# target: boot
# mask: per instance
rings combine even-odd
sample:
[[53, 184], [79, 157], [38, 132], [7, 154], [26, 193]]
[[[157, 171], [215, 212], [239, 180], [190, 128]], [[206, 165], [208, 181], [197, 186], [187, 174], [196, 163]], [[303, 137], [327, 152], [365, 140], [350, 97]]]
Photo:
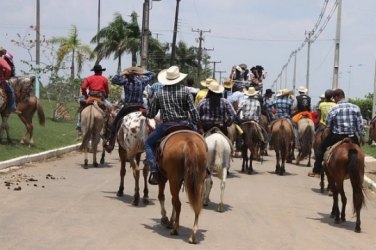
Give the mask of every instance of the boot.
[[150, 185], [158, 185], [159, 183], [159, 172], [151, 172], [149, 177], [148, 181]]
[[115, 136], [113, 136], [111, 135], [109, 139], [107, 144], [104, 147], [107, 153], [111, 153], [114, 148], [115, 144]]

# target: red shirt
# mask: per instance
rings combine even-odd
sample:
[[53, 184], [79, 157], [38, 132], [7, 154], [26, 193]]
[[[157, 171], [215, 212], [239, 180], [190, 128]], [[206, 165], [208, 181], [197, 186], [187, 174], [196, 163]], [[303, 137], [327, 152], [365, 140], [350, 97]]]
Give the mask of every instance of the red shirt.
[[8, 80], [10, 78], [11, 74], [11, 70], [10, 66], [7, 62], [6, 60], [1, 57], [0, 58], [0, 80]]
[[94, 75], [87, 77], [83, 82], [81, 86], [81, 91], [83, 96], [88, 97], [88, 94], [87, 89], [89, 90], [89, 94], [92, 91], [100, 92], [104, 94], [105, 98], [107, 98], [109, 94], [109, 83], [108, 79], [100, 74], [94, 74]]

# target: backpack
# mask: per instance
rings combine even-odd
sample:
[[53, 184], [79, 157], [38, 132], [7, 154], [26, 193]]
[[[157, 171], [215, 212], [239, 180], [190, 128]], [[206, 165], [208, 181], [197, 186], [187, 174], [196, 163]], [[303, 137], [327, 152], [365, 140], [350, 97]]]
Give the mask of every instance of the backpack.
[[11, 77], [12, 71], [11, 67], [9, 65], [4, 58], [0, 57], [0, 80], [7, 80]]

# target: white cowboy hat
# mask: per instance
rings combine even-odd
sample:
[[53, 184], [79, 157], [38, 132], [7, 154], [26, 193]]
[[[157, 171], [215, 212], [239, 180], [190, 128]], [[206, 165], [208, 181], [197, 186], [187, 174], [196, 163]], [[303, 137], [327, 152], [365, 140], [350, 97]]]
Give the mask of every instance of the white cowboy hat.
[[203, 80], [200, 82], [202, 86], [207, 87], [209, 86], [211, 82], [215, 81], [216, 83], [216, 80], [211, 78], [206, 78], [208, 79]]
[[224, 91], [224, 87], [220, 85], [219, 84], [217, 81], [214, 80], [210, 82], [210, 83], [207, 87], [209, 90], [215, 93], [222, 93]]
[[323, 94], [319, 96], [321, 97], [319, 98], [324, 99], [325, 98], [325, 94]]
[[188, 74], [181, 73], [178, 66], [171, 66], [170, 68], [162, 70], [158, 75], [158, 81], [164, 85], [173, 85], [178, 83], [182, 81], [187, 75]]
[[300, 93], [305, 93], [309, 90], [303, 86], [301, 86], [296, 90]]
[[279, 89], [276, 95], [277, 97], [282, 96], [287, 96], [291, 94], [291, 91], [287, 89], [281, 89], [280, 91]]
[[256, 91], [254, 87], [249, 87], [247, 91], [246, 89], [244, 92], [245, 95], [250, 96], [254, 96], [258, 94], [259, 92], [260, 91]]

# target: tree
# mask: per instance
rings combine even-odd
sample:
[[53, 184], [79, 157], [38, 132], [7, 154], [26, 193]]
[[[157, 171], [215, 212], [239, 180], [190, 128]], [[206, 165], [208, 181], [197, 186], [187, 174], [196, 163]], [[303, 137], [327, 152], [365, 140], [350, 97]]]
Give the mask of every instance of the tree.
[[57, 52], [57, 56], [56, 73], [59, 69], [63, 61], [67, 56], [71, 55], [71, 79], [74, 79], [75, 75], [75, 59], [77, 64], [77, 76], [81, 73], [83, 63], [85, 60], [92, 59], [94, 55], [90, 47], [87, 45], [81, 43], [78, 37], [78, 32], [76, 26], [72, 24], [72, 28], [68, 37], [53, 37], [50, 42], [54, 44], [60, 44]]
[[104, 58], [108, 58], [114, 53], [114, 59], [118, 59], [118, 67], [117, 72], [120, 73], [121, 69], [121, 58], [124, 53], [128, 52], [132, 54], [132, 65], [135, 66], [137, 62], [137, 52], [140, 51], [141, 38], [140, 31], [137, 21], [137, 15], [135, 11], [131, 15], [132, 19], [131, 23], [127, 23], [122, 17], [120, 13], [115, 13], [113, 21], [106, 27], [102, 29], [92, 38], [91, 43], [98, 43], [94, 50], [97, 54], [97, 62], [99, 62]]
[[359, 106], [360, 109], [363, 117], [364, 119], [371, 120], [372, 118], [372, 112], [373, 98], [373, 94], [369, 93], [370, 94], [366, 95], [364, 99], [357, 98], [355, 99], [349, 99], [349, 102]]

